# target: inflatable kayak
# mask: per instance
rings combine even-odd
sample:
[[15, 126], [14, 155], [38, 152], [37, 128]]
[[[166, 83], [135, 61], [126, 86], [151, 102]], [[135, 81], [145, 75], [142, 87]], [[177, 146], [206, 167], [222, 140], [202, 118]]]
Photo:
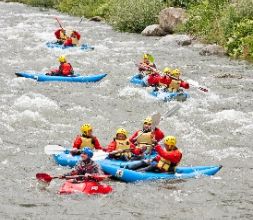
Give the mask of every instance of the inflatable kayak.
[[189, 98], [189, 94], [185, 92], [182, 90], [178, 92], [165, 92], [161, 90], [158, 90], [158, 91], [154, 89], [155, 90], [153, 90], [148, 94], [150, 94], [155, 97], [156, 97], [160, 100], [166, 101], [165, 102], [174, 100], [179, 101], [186, 101], [187, 98]]
[[145, 87], [147, 86], [143, 79], [143, 76], [141, 74], [137, 74], [133, 76], [130, 81], [132, 84], [139, 85]]
[[79, 48], [84, 51], [88, 51], [96, 49], [94, 47], [88, 44], [83, 44], [77, 47], [78, 46], [64, 46], [64, 45], [57, 42], [47, 42], [46, 45], [48, 48], [55, 48], [64, 49], [75, 48]]
[[[74, 167], [77, 163], [77, 162], [81, 160], [81, 159], [80, 155], [72, 155], [69, 150], [67, 150], [63, 152], [58, 154], [54, 154], [53, 157], [57, 165], [72, 167]], [[99, 159], [99, 156], [96, 156], [96, 160], [99, 164], [101, 163], [105, 163], [110, 165], [114, 165], [120, 167], [125, 167], [131, 164], [134, 164], [140, 161], [136, 160], [137, 161], [126, 161], [111, 159]], [[156, 155], [151, 155], [144, 157], [147, 159], [153, 158]]]
[[[157, 90], [156, 89], [152, 90], [148, 93], [151, 95], [158, 98], [160, 100], [162, 100], [166, 102], [169, 101], [173, 100], [182, 101], [186, 101], [187, 98], [189, 98], [189, 94], [185, 92], [184, 92], [181, 88], [179, 92], [165, 92], [161, 89]], [[136, 74], [131, 78], [130, 82], [136, 85], [142, 86], [143, 87], [147, 87], [147, 85], [145, 82], [145, 78], [143, 78], [141, 74]]]
[[105, 73], [90, 75], [83, 76], [79, 75], [71, 76], [63, 77], [65, 76], [54, 76], [46, 75], [42, 73], [32, 73], [22, 72], [18, 72], [14, 74], [19, 77], [23, 77], [39, 81], [40, 82], [52, 81], [63, 82], [75, 82], [84, 83], [95, 82], [99, 81], [104, 78], [107, 74]]
[[70, 180], [68, 180], [60, 187], [59, 192], [61, 194], [70, 194], [75, 193], [94, 194], [107, 194], [111, 192], [112, 192], [112, 187], [108, 185], [92, 181], [86, 181], [79, 183], [74, 183]]
[[101, 161], [100, 164], [101, 167], [104, 172], [122, 181], [127, 182], [146, 181], [151, 180], [168, 179], [181, 179], [196, 178], [200, 176], [210, 176], [215, 174], [223, 167], [221, 166], [206, 166], [184, 167], [177, 167], [176, 169], [176, 173], [172, 174], [166, 173], [144, 172], [140, 172], [123, 168], [122, 168], [118, 166], [108, 164]]

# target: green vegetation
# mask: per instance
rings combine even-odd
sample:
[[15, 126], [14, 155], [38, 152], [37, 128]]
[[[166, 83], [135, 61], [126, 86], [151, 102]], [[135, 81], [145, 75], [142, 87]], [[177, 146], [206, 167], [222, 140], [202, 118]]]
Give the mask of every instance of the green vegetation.
[[188, 12], [189, 16], [189, 20], [184, 27], [183, 30], [193, 35], [197, 36], [205, 42], [208, 43], [216, 43], [224, 47], [227, 51], [228, 55], [235, 58], [241, 58], [253, 61], [253, 0], [235, 0], [231, 1], [227, 0], [204, 0], [196, 4], [190, 5]]
[[188, 22], [181, 27], [180, 31], [186, 32], [197, 37], [205, 43], [216, 43], [224, 47], [227, 51], [228, 55], [235, 58], [241, 58], [253, 61], [253, 0], [148, 0], [73, 0], [7, 0], [5, 1], [20, 2], [34, 6], [54, 8], [62, 12], [77, 16], [83, 16], [89, 18], [95, 16], [100, 16], [106, 19], [116, 30], [128, 32], [135, 32], [139, 33], [147, 26], [158, 22], [158, 14], [163, 8], [171, 6], [186, 8], [188, 15]]
[[109, 21], [112, 26], [116, 29], [121, 31], [134, 32], [140, 32], [145, 29], [147, 25], [158, 23], [158, 19], [157, 17], [162, 8], [166, 7], [161, 1], [153, 0], [127, 0], [129, 1], [123, 0], [111, 0], [110, 2], [109, 17]]

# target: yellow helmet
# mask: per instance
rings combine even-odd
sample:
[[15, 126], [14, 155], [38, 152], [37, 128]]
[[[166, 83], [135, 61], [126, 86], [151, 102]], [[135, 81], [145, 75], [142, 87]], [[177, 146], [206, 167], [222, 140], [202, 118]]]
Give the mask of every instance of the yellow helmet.
[[66, 57], [67, 56], [61, 55], [62, 56], [58, 57], [58, 61], [61, 62], [67, 62]]
[[148, 117], [144, 119], [144, 125], [145, 123], [152, 124], [152, 118], [150, 117]]
[[116, 135], [118, 134], [122, 134], [126, 136], [127, 136], [128, 133], [126, 129], [122, 128], [119, 128], [118, 130], [117, 128]]
[[89, 124], [83, 124], [80, 129], [81, 132], [85, 134], [87, 134], [88, 131], [92, 130], [92, 126]]
[[152, 63], [154, 63], [154, 57], [152, 55], [148, 54], [144, 54], [143, 57], [143, 59], [147, 59]]
[[176, 146], [176, 137], [172, 136], [166, 136], [164, 139], [164, 144], [174, 146]]
[[179, 74], [181, 74], [179, 69], [173, 69], [175, 70], [171, 70], [173, 71], [171, 72], [173, 76], [177, 77], [181, 75]]
[[163, 73], [168, 74], [170, 74], [172, 70], [173, 69], [168, 68], [170, 67], [165, 67], [163, 71]]

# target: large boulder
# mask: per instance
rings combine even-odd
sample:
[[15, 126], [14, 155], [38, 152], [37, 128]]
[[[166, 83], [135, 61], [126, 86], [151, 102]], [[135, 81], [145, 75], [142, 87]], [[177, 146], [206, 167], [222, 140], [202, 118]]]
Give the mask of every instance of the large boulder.
[[226, 53], [223, 47], [220, 46], [216, 44], [212, 44], [210, 45], [205, 46], [207, 47], [202, 48], [202, 50], [198, 53], [203, 56], [215, 55], [222, 56], [226, 55]]
[[165, 36], [166, 34], [167, 33], [163, 31], [158, 24], [154, 24], [154, 25], [147, 26], [141, 33], [142, 35], [149, 36]]
[[170, 7], [162, 10], [159, 14], [159, 22], [160, 28], [162, 28], [165, 32], [170, 33], [174, 33], [176, 28], [187, 20], [185, 10], [181, 8], [176, 8]]

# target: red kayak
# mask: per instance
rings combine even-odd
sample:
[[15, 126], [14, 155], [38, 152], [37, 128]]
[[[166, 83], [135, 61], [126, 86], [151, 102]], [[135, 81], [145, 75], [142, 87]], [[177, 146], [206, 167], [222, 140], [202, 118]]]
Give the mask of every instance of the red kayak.
[[112, 187], [108, 185], [99, 183], [99, 182], [90, 181], [86, 181], [82, 182], [74, 183], [70, 180], [67, 180], [61, 187], [59, 191], [60, 194], [68, 194], [75, 193], [94, 194], [107, 194], [111, 192], [112, 192]]

